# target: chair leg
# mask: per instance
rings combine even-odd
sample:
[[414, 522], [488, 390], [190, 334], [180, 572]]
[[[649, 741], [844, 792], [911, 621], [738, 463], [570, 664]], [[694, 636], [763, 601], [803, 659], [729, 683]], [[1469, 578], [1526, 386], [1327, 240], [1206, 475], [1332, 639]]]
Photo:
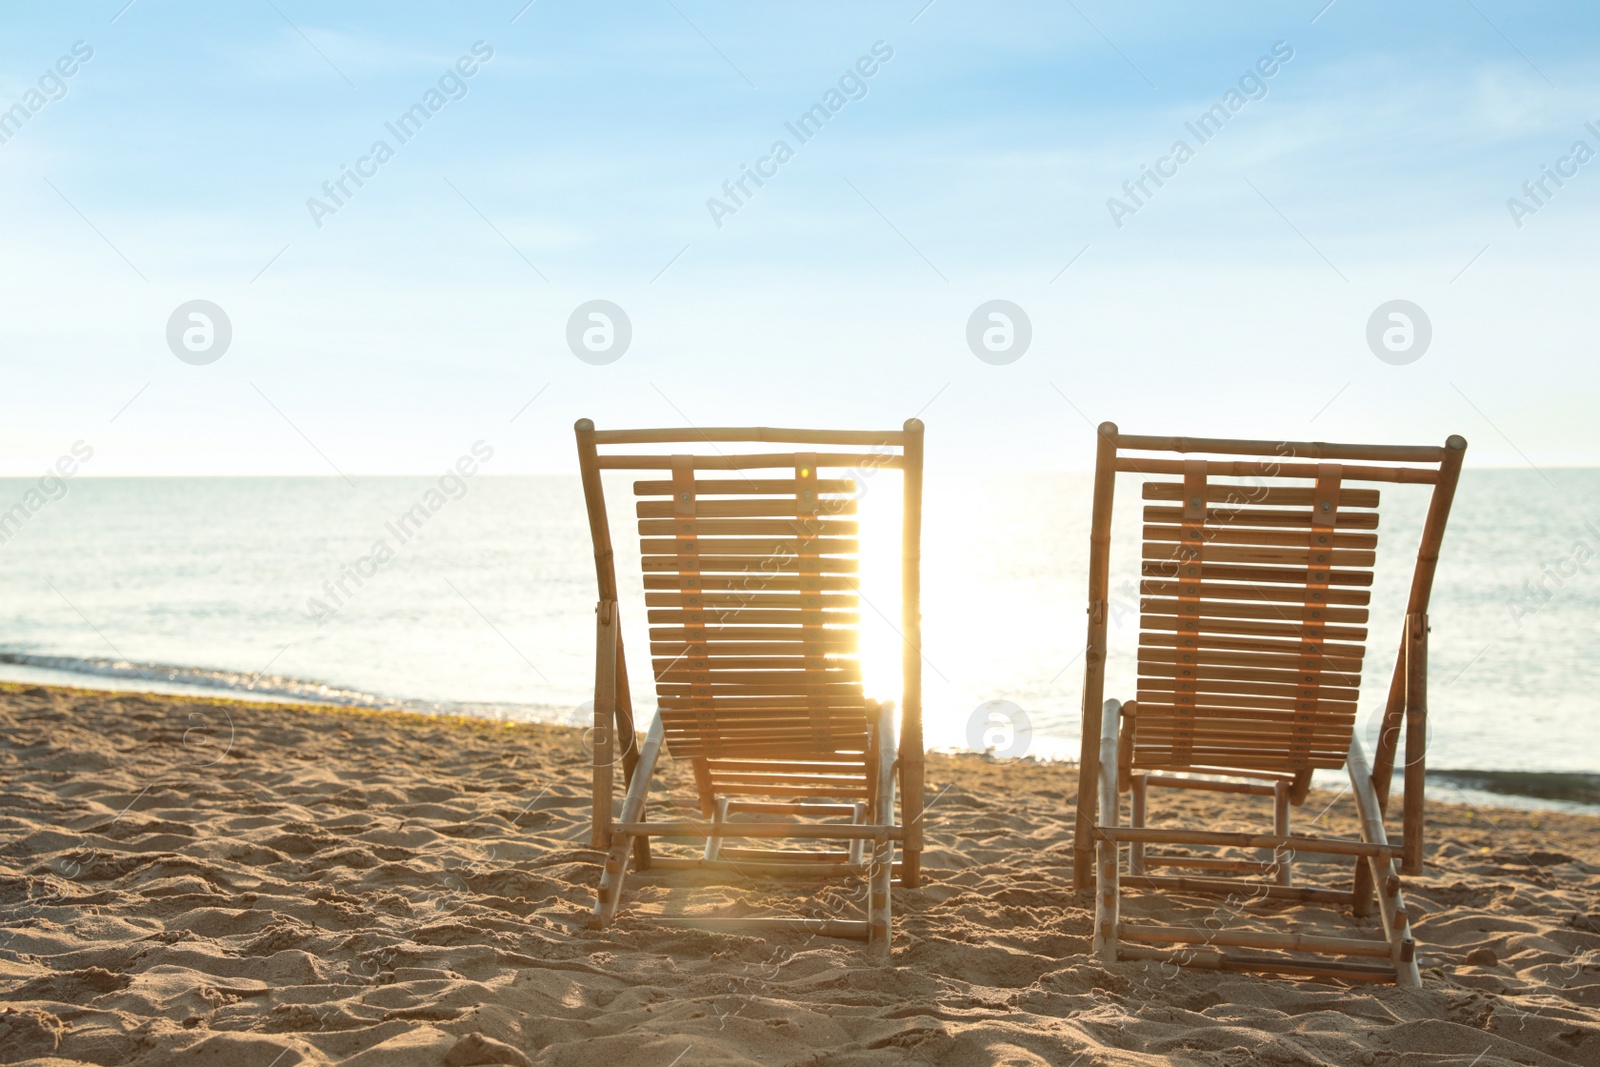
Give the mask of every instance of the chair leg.
[[[714, 861], [719, 859], [723, 841], [721, 836], [707, 837], [703, 857], [706, 861]], [[720, 796], [715, 799], [713, 810], [713, 823], [720, 825], [727, 820], [729, 800], [726, 796]]]
[[615, 774], [614, 757], [617, 721], [619, 624], [616, 601], [608, 600], [597, 604], [597, 640], [592, 733], [592, 810], [590, 847], [598, 849], [607, 847], [611, 837], [613, 794]]
[[[1132, 775], [1130, 780], [1131, 794], [1131, 804], [1130, 825], [1137, 828], [1145, 826], [1148, 794], [1148, 784], [1144, 775]], [[1130, 843], [1129, 868], [1130, 875], [1143, 875], [1147, 873], [1145, 862], [1145, 843], [1141, 842]]]
[[[1287, 836], [1290, 831], [1290, 810], [1291, 788], [1287, 783], [1281, 781], [1274, 783], [1274, 832], [1279, 835]], [[1285, 849], [1278, 849], [1273, 852], [1273, 861], [1276, 865], [1275, 880], [1277, 885], [1286, 886], [1292, 885], [1292, 871], [1293, 851]]]
[[[893, 840], [885, 839], [873, 843], [873, 851], [869, 874], [868, 898], [869, 952], [883, 958], [889, 958], [892, 945], [892, 919], [891, 886], [894, 846]], [[876, 823], [881, 826], [893, 824], [897, 749], [892, 705], [886, 704], [879, 709], [877, 732], [877, 784], [874, 794]]]
[[[613, 920], [619, 904], [629, 856], [636, 835], [619, 831], [612, 831], [610, 846], [589, 925], [593, 929], [603, 929]], [[642, 821], [646, 798], [663, 740], [665, 729], [657, 712], [641, 749], [633, 780], [627, 791], [620, 822], [630, 824]]]
[[[1116, 841], [1100, 838], [1096, 842], [1096, 913], [1093, 948], [1103, 963], [1114, 963], [1119, 959], [1118, 931], [1120, 916], [1119, 851]], [[1106, 701], [1101, 718], [1101, 735], [1098, 772], [1099, 784], [1099, 825], [1104, 827], [1118, 826], [1117, 749], [1120, 704], [1116, 700]]]
[[[861, 865], [865, 863], [866, 855], [866, 842], [863, 838], [850, 841], [848, 848], [848, 862], [854, 865]], [[857, 825], [864, 824], [867, 820], [869, 808], [866, 803], [857, 802], [854, 806], [854, 814], [851, 822]]]
[[[1386, 937], [1389, 942], [1396, 983], [1402, 987], [1421, 988], [1420, 972], [1415, 957], [1415, 945], [1401, 888], [1401, 881], [1391, 856], [1363, 856], [1377, 892], [1379, 908]], [[1352, 738], [1347, 760], [1347, 768], [1362, 824], [1362, 840], [1378, 844], [1388, 844], [1382, 810], [1359, 736]]]

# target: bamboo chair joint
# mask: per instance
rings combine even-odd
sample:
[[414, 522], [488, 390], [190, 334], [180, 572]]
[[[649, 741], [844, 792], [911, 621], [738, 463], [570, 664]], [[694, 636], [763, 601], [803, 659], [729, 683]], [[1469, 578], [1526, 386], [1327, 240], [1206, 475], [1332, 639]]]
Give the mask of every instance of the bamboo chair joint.
[[[598, 430], [586, 419], [575, 426], [599, 589], [594, 712], [592, 846], [607, 853], [590, 925], [602, 929], [616, 917], [629, 868], [687, 869], [811, 881], [855, 876], [867, 882], [865, 919], [736, 919], [699, 916], [682, 920], [705, 929], [782, 930], [867, 939], [872, 950], [887, 956], [891, 937], [891, 882], [919, 884], [924, 790], [920, 665], [920, 547], [923, 425], [913, 418], [897, 431], [859, 431], [752, 428]], [[902, 471], [902, 688], [900, 708], [866, 696], [858, 656], [859, 590], [855, 480], [879, 469]], [[602, 471], [648, 472], [633, 484], [658, 709], [638, 744], [623, 644], [617, 580]], [[691, 765], [699, 803], [690, 818], [646, 819], [651, 783], [664, 752]], [[704, 842], [700, 855], [652, 855], [651, 839]], [[758, 849], [729, 842], [792, 841], [813, 847]], [[650, 451], [650, 447], [708, 445], [712, 452]], [[619, 811], [613, 795], [619, 762], [626, 789]]]
[[[1441, 446], [1391, 446], [1124, 435], [1107, 422], [1099, 427], [1092, 516], [1082, 742], [1074, 858], [1075, 885], [1095, 891], [1094, 947], [1103, 960], [1156, 959], [1226, 970], [1421, 984], [1400, 877], [1423, 869], [1428, 609], [1440, 548], [1467, 443], [1454, 435]], [[1428, 486], [1430, 497], [1400, 632], [1400, 646], [1371, 763], [1355, 731], [1382, 491], [1362, 483]], [[1121, 918], [1123, 886], [1194, 894], [1349, 905], [1358, 918], [1379, 911], [1383, 940], [1279, 932], [1207, 931], [1126, 922]], [[1118, 472], [1145, 475], [1140, 629], [1135, 700], [1104, 699], [1112, 506]], [[1149, 826], [1148, 807], [1152, 787], [1235, 793], [1272, 799], [1272, 833]], [[1290, 809], [1306, 801], [1313, 771], [1345, 769], [1361, 822], [1359, 839], [1293, 834]], [[1351, 890], [1295, 884], [1294, 861], [1310, 855], [1349, 857], [1355, 865]], [[1391, 781], [1399, 758], [1403, 758], [1402, 836], [1391, 841], [1385, 823]], [[1264, 850], [1257, 859], [1191, 853], [1194, 847]], [[1365, 956], [1369, 962], [1307, 960], [1307, 956]], [[1122, 793], [1131, 794], [1128, 825], [1119, 823]], [[1272, 949], [1273, 955], [1238, 955], [1232, 948]], [[1146, 851], [1156, 845], [1191, 846], [1180, 853]], [[1151, 874], [1151, 868], [1198, 871], [1198, 875]]]

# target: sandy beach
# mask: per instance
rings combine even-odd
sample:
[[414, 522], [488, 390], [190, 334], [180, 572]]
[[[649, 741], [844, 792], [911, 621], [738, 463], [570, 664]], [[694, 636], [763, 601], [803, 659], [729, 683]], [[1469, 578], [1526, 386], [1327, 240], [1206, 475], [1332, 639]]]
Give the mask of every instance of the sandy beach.
[[[849, 911], [857, 886], [792, 887], [663, 872], [633, 878], [619, 924], [603, 934], [583, 928], [601, 858], [587, 847], [588, 759], [578, 730], [419, 716], [11, 686], [0, 690], [0, 1002], [0, 1063], [217, 1065], [546, 1063], [582, 1065], [805, 1064], [1600, 1064], [1600, 822], [1589, 816], [1431, 804], [1427, 872], [1407, 885], [1423, 962], [1422, 991], [1184, 971], [1138, 962], [1105, 967], [1089, 955], [1089, 901], [1070, 892], [1072, 768], [971, 756], [930, 757], [924, 887], [895, 891], [895, 949], [890, 964], [871, 962], [857, 943], [797, 935], [759, 937], [666, 928], [651, 913], [832, 915]], [[1233, 797], [1192, 793], [1165, 801], [1191, 824], [1227, 829], [1259, 825], [1263, 813]], [[1217, 903], [1141, 895], [1129, 910], [1169, 924], [1211, 922]], [[1350, 798], [1315, 793], [1297, 818], [1300, 829], [1353, 832]], [[1353, 920], [1332, 908], [1298, 907], [1289, 922], [1307, 932], [1349, 933]], [[667, 764], [661, 781], [688, 802], [686, 767]], [[1276, 907], [1252, 910], [1281, 925]]]

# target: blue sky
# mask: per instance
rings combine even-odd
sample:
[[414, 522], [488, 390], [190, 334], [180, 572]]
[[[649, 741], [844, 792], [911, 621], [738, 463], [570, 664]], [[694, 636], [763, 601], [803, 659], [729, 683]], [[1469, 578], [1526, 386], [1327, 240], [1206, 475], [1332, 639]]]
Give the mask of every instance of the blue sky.
[[[1600, 152], [1600, 82], [1592, 60], [1600, 16], [1590, 5], [1482, 0], [1394, 5], [1346, 0], [1267, 4], [935, 3], [716, 5], [703, 0], [429, 4], [117, 1], [7, 7], [0, 43], [0, 109], [56, 96], [1, 133], [0, 354], [9, 388], [0, 404], [0, 473], [32, 474], [85, 439], [96, 451], [84, 474], [430, 472], [480, 438], [495, 444], [497, 473], [572, 471], [571, 423], [895, 425], [919, 412], [929, 426], [930, 461], [952, 468], [1088, 466], [1094, 422], [1110, 418], [1131, 431], [1402, 442], [1467, 435], [1477, 464], [1600, 464], [1600, 383], [1591, 318], [1600, 158], [1578, 169], [1517, 227], [1505, 203], [1583, 140]], [[234, 334], [222, 358], [199, 367], [175, 358], [165, 335], [174, 308], [197, 298], [222, 307]], [[1432, 322], [1432, 345], [1415, 363], [1391, 366], [1368, 349], [1368, 317], [1395, 298], [1418, 304]], [[615, 363], [584, 363], [567, 346], [568, 317], [593, 298], [623, 307], [634, 338]], [[1023, 308], [1033, 341], [1016, 361], [994, 366], [968, 349], [968, 316], [994, 298]], [[802, 144], [786, 129], [876, 47], [893, 51], [815, 137]], [[385, 129], [481, 43], [492, 53], [406, 144]], [[1277, 47], [1293, 53], [1204, 145], [1185, 129]], [[318, 227], [306, 202], [382, 138], [394, 154]], [[1195, 153], [1117, 227], [1106, 203], [1183, 138]], [[706, 203], [783, 139], [793, 155], [719, 227]], [[49, 74], [79, 41], [94, 54], [58, 83]]]

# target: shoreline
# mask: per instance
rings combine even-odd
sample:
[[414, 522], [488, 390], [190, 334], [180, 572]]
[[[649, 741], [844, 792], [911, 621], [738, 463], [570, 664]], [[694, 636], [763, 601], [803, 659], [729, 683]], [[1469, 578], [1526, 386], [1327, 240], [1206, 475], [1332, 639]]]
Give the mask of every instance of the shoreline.
[[[509, 712], [549, 711], [552, 715], [570, 714], [570, 709], [544, 705], [470, 705], [388, 699], [375, 694], [360, 693], [309, 680], [272, 678], [261, 690], [245, 690], [190, 680], [233, 675], [223, 670], [131, 663], [117, 673], [79, 672], [42, 663], [88, 663], [111, 666], [113, 662], [69, 657], [49, 657], [9, 652], [0, 654], [0, 691], [35, 686], [95, 693], [128, 693], [297, 707], [381, 709], [427, 716], [459, 717], [494, 722], [523, 722], [572, 728], [570, 724], [549, 719], [513, 717]], [[1510, 810], [1545, 811], [1600, 815], [1600, 772], [1582, 771], [1474, 768], [1429, 768], [1429, 782], [1446, 787], [1461, 802], [1471, 806]], [[1343, 772], [1318, 772], [1314, 785], [1337, 790], [1343, 786]], [[1075, 752], [1077, 743], [1042, 737], [1043, 746], [1061, 754]], [[1069, 754], [1058, 757], [1018, 757], [1035, 763], [1077, 765]], [[930, 753], [982, 756], [968, 749], [931, 748]], [[153, 670], [184, 680], [163, 680], [139, 676]], [[273, 690], [269, 683], [282, 681], [290, 684]], [[1395, 787], [1401, 783], [1401, 768], [1396, 768]], [[26, 672], [22, 678], [12, 676], [17, 669]], [[316, 689], [327, 695], [310, 696]]]

